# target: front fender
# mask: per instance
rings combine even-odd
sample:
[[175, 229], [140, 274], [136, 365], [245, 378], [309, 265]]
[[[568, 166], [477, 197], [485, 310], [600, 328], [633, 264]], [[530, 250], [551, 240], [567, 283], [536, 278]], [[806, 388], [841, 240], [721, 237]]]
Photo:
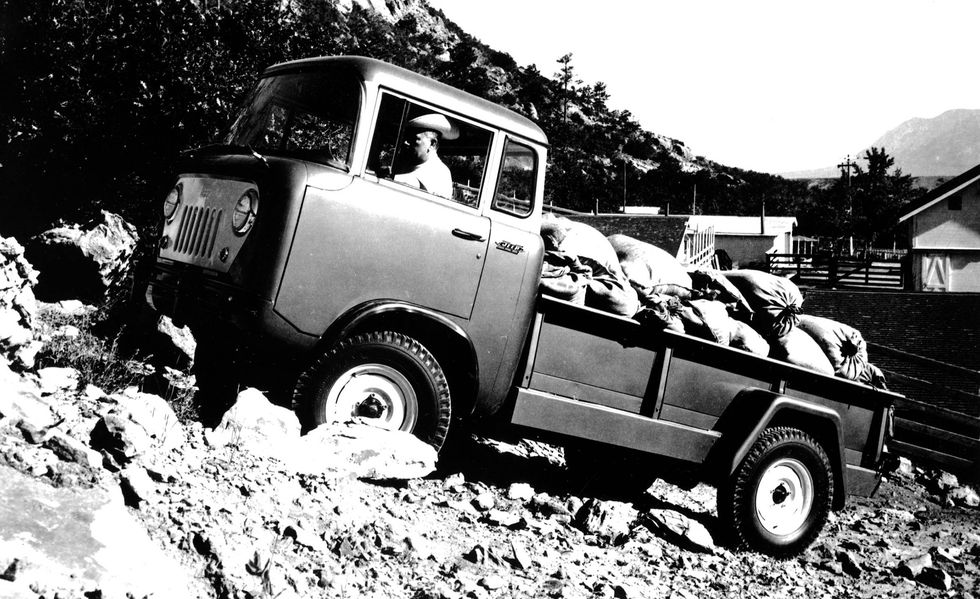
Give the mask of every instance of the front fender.
[[453, 395], [454, 414], [467, 415], [471, 413], [479, 379], [479, 365], [477, 353], [472, 340], [463, 328], [440, 313], [404, 301], [380, 299], [366, 302], [352, 308], [336, 319], [321, 336], [317, 345], [317, 353], [323, 352], [336, 343], [355, 334], [370, 330], [392, 330], [406, 334], [416, 339], [436, 356], [447, 375]]

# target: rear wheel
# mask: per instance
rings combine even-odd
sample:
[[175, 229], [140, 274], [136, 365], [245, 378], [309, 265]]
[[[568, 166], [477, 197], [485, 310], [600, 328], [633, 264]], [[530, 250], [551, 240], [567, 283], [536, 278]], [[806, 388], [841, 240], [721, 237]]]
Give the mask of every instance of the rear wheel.
[[356, 335], [338, 343], [319, 357], [299, 378], [293, 394], [293, 405], [306, 426], [311, 428], [327, 422], [345, 421], [353, 417], [368, 418], [382, 428], [410, 432], [439, 450], [445, 440], [451, 416], [451, 403], [449, 387], [444, 372], [435, 358], [421, 343], [410, 337], [389, 330]]
[[795, 428], [779, 427], [764, 431], [728, 481], [718, 489], [718, 512], [723, 526], [727, 527], [736, 544], [779, 558], [789, 558], [802, 552], [813, 542], [825, 524], [830, 509], [834, 483], [830, 461], [823, 447], [809, 435]]

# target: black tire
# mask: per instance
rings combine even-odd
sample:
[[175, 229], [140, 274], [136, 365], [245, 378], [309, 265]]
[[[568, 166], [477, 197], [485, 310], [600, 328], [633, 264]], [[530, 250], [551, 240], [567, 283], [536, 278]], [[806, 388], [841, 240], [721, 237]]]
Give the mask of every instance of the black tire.
[[565, 445], [564, 453], [571, 484], [579, 490], [593, 496], [621, 499], [631, 499], [642, 495], [653, 483], [658, 476], [649, 466], [649, 460], [628, 450], [597, 443], [575, 442]]
[[445, 441], [451, 418], [451, 402], [449, 386], [443, 370], [433, 355], [418, 341], [408, 336], [390, 331], [361, 333], [338, 343], [320, 356], [300, 376], [293, 392], [293, 407], [308, 429], [329, 421], [344, 420], [354, 415], [378, 419], [380, 425], [411, 433], [439, 450]]
[[790, 558], [802, 552], [815, 540], [827, 520], [834, 492], [834, 480], [830, 461], [823, 447], [811, 436], [796, 428], [778, 427], [764, 430], [732, 475], [718, 490], [718, 512], [720, 520], [736, 546], [753, 550], [781, 559]]

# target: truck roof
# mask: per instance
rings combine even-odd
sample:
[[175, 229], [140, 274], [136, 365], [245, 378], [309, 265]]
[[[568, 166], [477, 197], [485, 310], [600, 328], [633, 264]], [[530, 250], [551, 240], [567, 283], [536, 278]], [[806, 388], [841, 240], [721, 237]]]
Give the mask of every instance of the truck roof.
[[547, 145], [547, 137], [540, 127], [527, 118], [487, 100], [406, 69], [379, 60], [361, 56], [330, 56], [302, 59], [276, 64], [264, 70], [263, 77], [284, 73], [340, 67], [353, 70], [366, 81], [372, 81], [405, 94], [435, 103], [465, 116], [513, 133], [540, 144]]

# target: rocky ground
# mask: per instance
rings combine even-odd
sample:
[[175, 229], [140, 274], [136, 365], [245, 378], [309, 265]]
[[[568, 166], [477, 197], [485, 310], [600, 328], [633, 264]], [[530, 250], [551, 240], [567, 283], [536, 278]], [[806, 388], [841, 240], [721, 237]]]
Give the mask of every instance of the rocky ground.
[[[299, 469], [292, 456], [269, 448], [290, 434], [280, 411], [253, 395], [261, 414], [245, 417], [229, 427], [232, 437], [204, 430], [196, 421], [180, 425], [161, 398], [131, 391], [109, 395], [92, 387], [77, 391], [70, 371], [55, 369], [28, 376], [4, 373], [5, 402], [0, 404], [0, 454], [5, 508], [0, 544], [0, 597], [180, 597], [733, 597], [975, 597], [980, 563], [980, 517], [975, 494], [947, 474], [908, 469], [885, 481], [876, 499], [854, 501], [833, 518], [817, 542], [801, 557], [786, 561], [733, 551], [710, 540], [717, 527], [712, 488], [701, 485], [687, 492], [661, 481], [630, 503], [583, 495], [564, 469], [561, 449], [502, 429], [461, 433], [444, 450], [434, 471], [420, 478], [426, 458], [393, 461], [364, 470], [364, 448], [348, 455], [346, 462]], [[28, 495], [38, 503], [70, 512], [93, 530], [57, 535], [72, 522], [71, 513], [57, 521], [19, 521], [10, 514], [11, 499]], [[117, 506], [110, 536], [95, 531], [102, 515], [85, 512], [85, 502]], [[145, 545], [147, 558], [107, 559], [101, 554], [134, 552]], [[262, 421], [276, 433], [251, 437], [247, 423]]]
[[782, 561], [732, 549], [720, 538], [713, 489], [702, 484], [688, 491], [660, 481], [639, 497], [616, 499], [597, 495], [566, 471], [561, 449], [502, 426], [456, 431], [440, 455], [405, 433], [384, 433], [359, 423], [322, 427], [302, 437], [295, 416], [254, 391], [244, 392], [216, 430], [204, 429], [188, 407], [193, 381], [185, 372], [193, 341], [170, 329], [172, 367], [120, 360], [114, 338], [93, 335], [91, 310], [73, 302], [37, 307], [29, 287], [37, 279], [15, 242], [0, 247], [0, 334], [0, 598], [249, 597], [382, 597], [386, 598], [635, 597], [976, 597], [980, 567], [980, 501], [974, 489], [946, 473], [918, 469], [906, 461], [871, 500], [852, 500], [846, 510], [833, 514], [820, 538], [801, 557]]

